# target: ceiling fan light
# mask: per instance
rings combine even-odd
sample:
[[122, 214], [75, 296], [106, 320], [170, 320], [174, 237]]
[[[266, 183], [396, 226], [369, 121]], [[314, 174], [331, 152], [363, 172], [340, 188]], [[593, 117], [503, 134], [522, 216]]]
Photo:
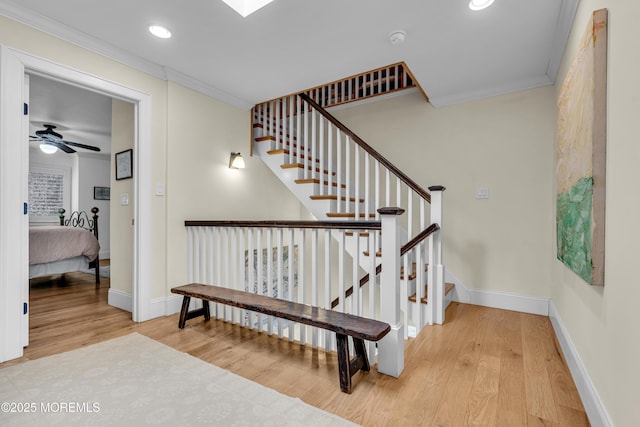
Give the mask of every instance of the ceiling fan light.
[[53, 154], [57, 152], [58, 150], [59, 149], [55, 146], [50, 144], [43, 143], [39, 145], [41, 151], [47, 154]]
[[494, 1], [495, 0], [470, 0], [469, 4], [469, 8], [472, 10], [477, 11], [482, 10], [490, 6]]
[[162, 26], [157, 25], [153, 25], [149, 27], [149, 31], [155, 36], [159, 38], [167, 39], [171, 37], [171, 32], [166, 28]]

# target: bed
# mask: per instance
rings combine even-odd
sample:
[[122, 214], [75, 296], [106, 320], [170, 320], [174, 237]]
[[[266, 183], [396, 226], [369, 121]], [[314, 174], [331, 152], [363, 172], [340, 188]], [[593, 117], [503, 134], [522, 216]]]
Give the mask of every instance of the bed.
[[29, 227], [29, 279], [38, 277], [61, 274], [91, 269], [95, 269], [95, 284], [100, 285], [98, 225], [98, 207], [92, 207], [92, 218], [84, 211], [75, 211], [66, 219], [64, 209], [59, 210], [60, 224], [55, 226], [43, 226]]

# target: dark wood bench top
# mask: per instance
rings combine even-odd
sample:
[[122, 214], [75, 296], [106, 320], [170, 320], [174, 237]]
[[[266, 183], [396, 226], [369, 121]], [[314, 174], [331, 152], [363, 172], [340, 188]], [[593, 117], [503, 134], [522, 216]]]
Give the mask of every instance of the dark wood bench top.
[[390, 324], [349, 314], [270, 297], [232, 289], [216, 286], [193, 283], [186, 285], [172, 288], [170, 292], [200, 299], [224, 304], [309, 325], [314, 326], [359, 339], [371, 341], [378, 341], [390, 331]]

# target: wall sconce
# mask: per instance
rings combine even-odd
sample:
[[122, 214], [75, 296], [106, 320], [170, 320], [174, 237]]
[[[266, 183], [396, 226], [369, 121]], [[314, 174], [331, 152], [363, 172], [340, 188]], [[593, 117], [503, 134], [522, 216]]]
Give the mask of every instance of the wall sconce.
[[232, 169], [241, 169], [245, 168], [245, 162], [240, 152], [236, 153], [232, 152], [230, 155], [229, 168]]

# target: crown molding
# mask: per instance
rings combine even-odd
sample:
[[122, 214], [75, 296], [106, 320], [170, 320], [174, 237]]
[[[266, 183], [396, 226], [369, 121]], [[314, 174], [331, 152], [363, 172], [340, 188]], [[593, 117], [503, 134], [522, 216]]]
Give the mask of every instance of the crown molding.
[[560, 12], [554, 36], [547, 70], [547, 74], [551, 82], [555, 82], [562, 60], [567, 42], [569, 38], [570, 34], [577, 11], [579, 0], [563, 0], [560, 7]]
[[165, 81], [172, 81], [193, 90], [245, 110], [251, 109], [252, 104], [236, 97], [186, 74], [147, 60], [52, 19], [24, 8], [10, 1], [1, 1], [0, 6], [0, 15], [8, 18], [82, 48], [98, 54]]
[[462, 92], [456, 94], [445, 96], [439, 96], [430, 92], [429, 101], [433, 106], [438, 107], [448, 106], [481, 99], [504, 95], [510, 93], [531, 89], [544, 86], [552, 85], [553, 81], [546, 76], [542, 76], [523, 81], [512, 82], [506, 85], [496, 86], [478, 91]]
[[209, 96], [213, 98], [231, 105], [244, 110], [249, 110], [253, 105], [248, 101], [234, 96], [226, 92], [204, 83], [186, 74], [165, 66], [166, 80], [179, 84], [195, 91]]

